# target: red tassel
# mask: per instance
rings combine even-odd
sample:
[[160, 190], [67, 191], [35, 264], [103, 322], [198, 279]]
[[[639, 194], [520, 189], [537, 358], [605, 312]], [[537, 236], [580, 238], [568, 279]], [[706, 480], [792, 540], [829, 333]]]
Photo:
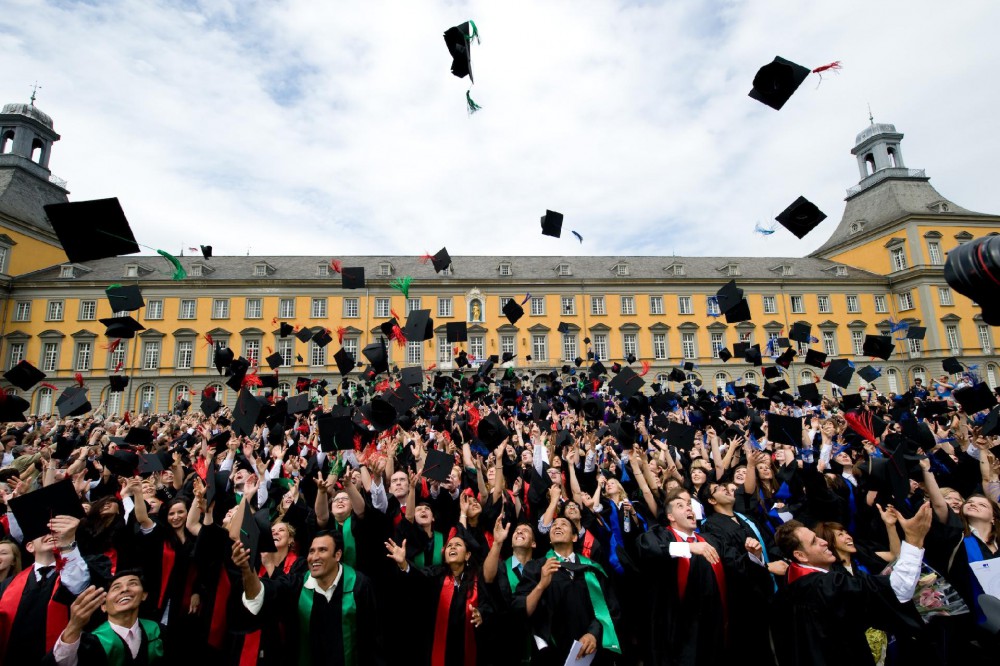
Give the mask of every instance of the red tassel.
[[205, 336], [206, 341], [208, 346], [214, 346], [214, 340], [210, 334], [206, 333]]
[[374, 387], [376, 392], [380, 393], [387, 390], [390, 385], [388, 379], [387, 379], [380, 382]]
[[474, 435], [478, 438], [478, 426], [481, 419], [481, 415], [478, 409], [474, 406], [468, 408], [467, 413], [467, 421], [470, 428]]
[[267, 345], [266, 350], [269, 356], [272, 355], [272, 348], [268, 346]]
[[342, 326], [337, 328], [337, 332], [338, 344], [342, 346], [343, 344], [344, 337], [348, 329]]
[[273, 317], [271, 321], [271, 325], [278, 325], [279, 322], [278, 317]]
[[649, 371], [651, 367], [651, 362], [645, 360], [641, 361], [642, 369], [638, 376], [645, 376]]
[[453, 347], [453, 356], [458, 356], [460, 349], [457, 345]]
[[872, 418], [870, 413], [866, 412], [859, 415], [858, 413], [849, 411], [844, 414], [844, 417], [850, 427], [867, 440], [873, 444], [877, 443], [878, 439], [875, 435], [872, 429]]
[[216, 391], [214, 387], [209, 385], [204, 388], [201, 395], [205, 398], [214, 398], [216, 394]]
[[428, 371], [432, 370], [436, 368], [436, 363], [431, 363], [427, 368]]
[[101, 347], [107, 349], [109, 353], [113, 353], [117, 349], [121, 342], [121, 339], [115, 339], [108, 345]]
[[815, 73], [819, 74], [825, 71], [831, 70], [838, 71], [842, 69], [840, 61], [835, 61], [824, 65], [820, 66], [812, 70], [812, 73]]
[[426, 253], [420, 257], [420, 263], [425, 264], [429, 261], [433, 260], [434, 256], [427, 253]]
[[402, 320], [402, 317], [393, 309], [390, 310], [391, 314], [391, 317], [396, 320], [398, 321]]
[[84, 384], [84, 379], [82, 373], [78, 372], [74, 375], [74, 378], [78, 386], [82, 388]]
[[245, 376], [241, 383], [242, 388], [261, 387], [262, 385], [262, 381], [256, 373], [252, 373]]
[[126, 411], [123, 416], [123, 422], [127, 424], [131, 424], [131, 420], [130, 411], [126, 410]]
[[45, 382], [46, 383], [41, 383], [39, 386], [43, 388], [48, 388], [53, 391], [58, 391], [57, 387], [53, 384]]
[[600, 386], [600, 381], [596, 379], [592, 380], [592, 392], [595, 393], [597, 392]]
[[123, 367], [123, 363], [124, 362], [120, 361], [116, 364], [115, 370], [114, 368], [114, 373], [116, 373], [120, 372]]
[[402, 330], [398, 324], [394, 324], [392, 330], [392, 339], [394, 339], [399, 347], [402, 348], [406, 346], [407, 340]]
[[330, 263], [330, 267], [335, 273], [342, 274], [342, 264], [340, 260], [334, 259]]
[[353, 438], [353, 442], [355, 451], [361, 451], [362, 447], [361, 444], [362, 442], [360, 433], [356, 433]]

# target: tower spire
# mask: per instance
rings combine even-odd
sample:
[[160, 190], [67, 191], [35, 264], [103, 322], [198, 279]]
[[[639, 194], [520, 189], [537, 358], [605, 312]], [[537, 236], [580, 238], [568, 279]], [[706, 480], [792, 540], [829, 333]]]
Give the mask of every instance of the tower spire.
[[36, 81], [32, 87], [32, 93], [30, 97], [30, 104], [33, 108], [37, 97], [37, 90], [42, 87]]
[[870, 125], [874, 126], [874, 122], [873, 115], [871, 109], [870, 103], [868, 103], [869, 118], [870, 124]]

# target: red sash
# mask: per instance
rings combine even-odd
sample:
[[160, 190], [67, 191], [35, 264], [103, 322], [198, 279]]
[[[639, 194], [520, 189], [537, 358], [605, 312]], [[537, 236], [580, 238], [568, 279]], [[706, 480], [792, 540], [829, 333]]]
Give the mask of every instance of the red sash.
[[[261, 634], [261, 630], [256, 630], [245, 635], [243, 645], [241, 649], [238, 666], [256, 666], [260, 650]], [[297, 559], [297, 555], [293, 552], [289, 552], [284, 561], [282, 569], [286, 575], [289, 574], [293, 565]], [[262, 566], [259, 572], [260, 577], [266, 576], [266, 568]]]
[[231, 589], [231, 583], [228, 575], [223, 565], [218, 581], [210, 619], [210, 626], [208, 638], [208, 644], [216, 648], [221, 648], [225, 638], [227, 624], [226, 619], [227, 615], [226, 608], [228, 599]]
[[[176, 559], [176, 553], [169, 541], [164, 540], [163, 552], [161, 560], [161, 585], [158, 608], [162, 610], [165, 603], [165, 597]], [[182, 599], [182, 604], [186, 605], [189, 603], [193, 588], [195, 577], [195, 572], [193, 568], [189, 566], [187, 578]]]
[[[717, 583], [723, 615], [725, 632], [728, 639], [728, 610], [726, 584], [723, 564], [721, 560], [715, 564], [711, 565]], [[678, 558], [678, 593], [680, 600], [684, 599], [690, 568], [691, 558]], [[688, 541], [682, 535], [671, 527], [673, 533], [677, 541], [683, 543]], [[696, 542], [705, 542], [704, 538], [694, 533], [693, 537]]]
[[789, 567], [786, 575], [787, 577], [787, 582], [790, 584], [801, 578], [811, 574], [818, 573], [816, 570], [804, 567], [796, 563], [792, 563]]
[[592, 555], [591, 555], [593, 546], [595, 539], [594, 535], [589, 530], [585, 530], [583, 542], [581, 549], [581, 553], [585, 558], [591, 559]]
[[[444, 576], [437, 607], [432, 652], [431, 666], [444, 666], [446, 654], [448, 622], [453, 595], [456, 586], [454, 577], [449, 573]], [[472, 609], [477, 607], [478, 596], [477, 587], [478, 580], [474, 577], [467, 595], [464, 612], [465, 616], [464, 631], [464, 665], [469, 666], [476, 666], [476, 643], [472, 618]]]
[[[13, 578], [0, 601], [0, 659], [6, 652], [12, 627], [29, 575], [34, 575], [34, 566], [30, 566]], [[69, 607], [53, 600], [60, 587], [60, 579], [57, 578], [49, 601], [47, 605], [45, 633], [45, 652], [51, 651], [57, 640], [69, 622]]]
[[116, 548], [112, 546], [106, 551], [104, 553], [109, 559], [111, 563], [111, 574], [113, 577], [116, 572], [117, 568], [118, 556]]

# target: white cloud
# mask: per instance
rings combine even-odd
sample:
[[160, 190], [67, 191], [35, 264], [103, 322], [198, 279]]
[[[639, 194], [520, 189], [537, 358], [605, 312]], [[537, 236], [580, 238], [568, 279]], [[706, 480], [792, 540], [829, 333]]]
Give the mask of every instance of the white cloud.
[[[37, 105], [52, 116], [63, 139], [54, 149], [51, 167], [68, 182], [75, 200], [118, 195], [141, 242], [169, 250], [200, 243], [213, 244], [218, 254], [287, 254], [420, 253], [447, 245], [452, 254], [593, 254], [804, 255], [822, 243], [840, 219], [844, 190], [859, 179], [850, 149], [871, 105], [877, 121], [893, 122], [907, 135], [902, 148], [908, 166], [927, 169], [934, 185], [956, 203], [985, 213], [999, 209], [990, 178], [998, 145], [989, 120], [1000, 99], [992, 80], [996, 58], [992, 32], [1000, 13], [995, 3], [867, 2], [813, 3], [761, 2], [504, 2], [342, 3], [295, 0], [152, 2], [140, 0], [67, 1], [7, 0], [0, 28], [6, 51], [0, 86], [7, 101], [22, 101], [35, 78], [43, 85]], [[778, 53], [810, 67], [840, 58], [843, 73], [808, 80], [780, 113], [746, 98], [755, 70]], [[484, 111], [467, 118], [463, 105], [468, 82], [451, 76], [442, 31], [471, 17], [478, 23], [483, 43], [473, 45], [474, 97]], [[752, 234], [755, 221], [768, 221], [801, 193], [818, 204], [830, 218], [802, 242], [782, 230], [765, 240]], [[567, 233], [560, 241], [539, 236], [538, 219], [547, 207], [565, 213]], [[567, 229], [578, 229], [586, 243], [578, 244]]]

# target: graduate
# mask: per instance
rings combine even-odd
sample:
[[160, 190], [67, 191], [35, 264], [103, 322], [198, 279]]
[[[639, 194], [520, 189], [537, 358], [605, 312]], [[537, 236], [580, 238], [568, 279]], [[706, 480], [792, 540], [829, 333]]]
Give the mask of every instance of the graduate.
[[[44, 663], [62, 666], [153, 666], [164, 663], [164, 643], [159, 624], [139, 617], [140, 606], [147, 596], [140, 572], [133, 569], [116, 572], [106, 592], [94, 586], [88, 587], [71, 605], [69, 622]], [[83, 631], [98, 608], [107, 615], [107, 620], [91, 631]]]
[[[490, 590], [497, 611], [488, 628], [490, 638], [492, 663], [530, 665], [533, 645], [530, 628], [523, 614], [514, 611], [516, 591], [522, 577], [524, 568], [531, 560], [536, 545], [535, 536], [531, 526], [525, 523], [516, 526], [511, 533], [510, 524], [503, 522], [503, 517], [498, 517], [494, 527], [494, 540], [483, 566], [483, 578]], [[501, 552], [510, 534], [512, 554], [510, 558], [501, 558]]]

